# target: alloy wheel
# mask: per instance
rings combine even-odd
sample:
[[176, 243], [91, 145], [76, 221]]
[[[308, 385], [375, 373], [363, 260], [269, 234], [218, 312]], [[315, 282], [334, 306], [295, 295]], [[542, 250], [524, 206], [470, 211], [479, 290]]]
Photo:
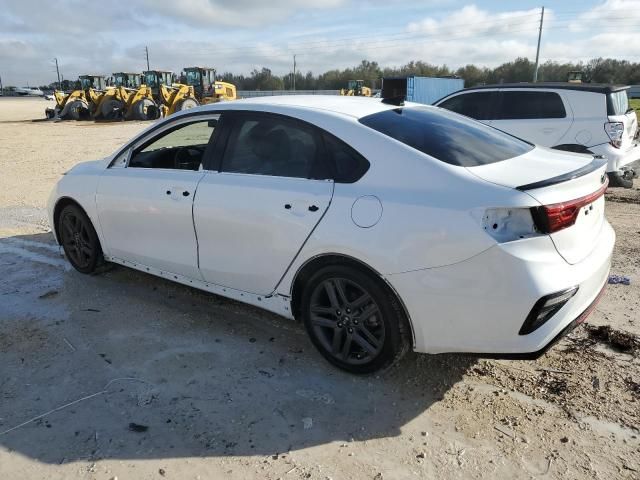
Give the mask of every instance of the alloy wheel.
[[87, 268], [91, 263], [95, 254], [95, 249], [89, 231], [90, 227], [83, 218], [73, 213], [67, 213], [62, 220], [62, 230], [61, 232], [62, 242], [65, 252], [70, 258], [74, 264], [81, 268]]
[[361, 286], [351, 280], [343, 278], [328, 278], [317, 285], [311, 294], [310, 315], [310, 321], [313, 329], [322, 347], [333, 357], [338, 361], [353, 365], [365, 364], [370, 362], [379, 355], [383, 348], [385, 339], [385, 330], [382, 313], [372, 295]]

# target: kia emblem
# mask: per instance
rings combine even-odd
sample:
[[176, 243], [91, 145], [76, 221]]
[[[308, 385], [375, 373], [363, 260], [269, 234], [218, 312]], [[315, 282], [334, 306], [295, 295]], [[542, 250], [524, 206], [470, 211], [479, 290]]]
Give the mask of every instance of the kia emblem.
[[601, 185], [602, 184], [606, 183], [605, 182], [605, 178], [606, 178], [605, 174], [602, 174], [600, 178]]

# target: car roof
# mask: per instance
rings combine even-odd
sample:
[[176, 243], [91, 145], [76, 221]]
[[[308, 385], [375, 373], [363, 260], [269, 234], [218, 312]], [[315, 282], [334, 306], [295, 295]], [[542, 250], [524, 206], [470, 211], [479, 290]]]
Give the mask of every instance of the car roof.
[[601, 93], [611, 93], [617, 91], [628, 89], [629, 87], [625, 85], [608, 84], [588, 83], [551, 82], [538, 82], [534, 83], [528, 82], [521, 82], [519, 83], [507, 83], [484, 85], [466, 88], [464, 91], [485, 89], [494, 89], [498, 88], [503, 89], [528, 88], [535, 89], [558, 89], [582, 91]]
[[[282, 96], [268, 96], [243, 99], [230, 102], [211, 104], [212, 110], [227, 109], [249, 109], [254, 105], [261, 109], [266, 106], [296, 108], [303, 110], [311, 109], [345, 115], [358, 118], [388, 110], [397, 109], [399, 105], [385, 104], [379, 98], [333, 95], [286, 95]], [[403, 107], [426, 106], [407, 101]]]

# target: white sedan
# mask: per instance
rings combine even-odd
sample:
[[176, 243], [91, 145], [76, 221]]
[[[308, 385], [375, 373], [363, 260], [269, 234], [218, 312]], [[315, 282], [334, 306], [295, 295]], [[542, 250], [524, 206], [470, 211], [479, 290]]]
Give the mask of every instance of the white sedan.
[[71, 264], [81, 273], [92, 273], [108, 261], [251, 304], [303, 322], [315, 346], [332, 364], [354, 373], [368, 373], [391, 365], [410, 349], [424, 353], [471, 352], [485, 356], [536, 357], [591, 313], [606, 284], [615, 236], [604, 215], [605, 164], [603, 159], [537, 147], [465, 117], [436, 107], [357, 97], [289, 96], [220, 103], [189, 110], [154, 124], [106, 159], [78, 164], [58, 181], [49, 200], [50, 223]]

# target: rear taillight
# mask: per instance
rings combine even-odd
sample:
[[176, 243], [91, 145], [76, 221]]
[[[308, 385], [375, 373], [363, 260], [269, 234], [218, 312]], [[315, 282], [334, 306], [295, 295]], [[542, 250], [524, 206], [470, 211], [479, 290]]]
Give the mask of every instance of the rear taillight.
[[617, 148], [621, 148], [624, 132], [624, 124], [621, 122], [606, 122], [604, 126], [605, 131], [610, 139], [610, 144]]
[[570, 201], [531, 208], [531, 213], [537, 229], [542, 233], [550, 234], [571, 226], [575, 224], [577, 218], [581, 208], [595, 201], [603, 195], [607, 188], [608, 184], [608, 177], [605, 176], [605, 181], [601, 188], [591, 194]]

